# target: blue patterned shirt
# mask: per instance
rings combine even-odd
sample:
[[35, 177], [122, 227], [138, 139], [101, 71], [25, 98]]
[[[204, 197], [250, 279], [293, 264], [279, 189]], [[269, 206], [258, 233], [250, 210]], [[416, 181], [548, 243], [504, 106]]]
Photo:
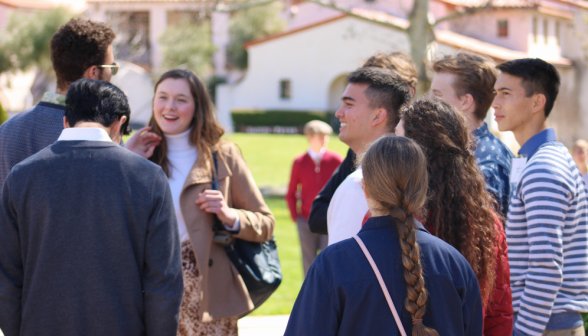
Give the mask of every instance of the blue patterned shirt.
[[506, 219], [508, 211], [510, 191], [509, 177], [510, 175], [512, 160], [514, 156], [504, 143], [500, 141], [497, 137], [490, 132], [486, 123], [472, 132], [476, 140], [475, 156], [479, 169], [485, 176], [487, 190], [491, 192], [500, 207], [500, 211]]
[[22, 112], [7, 121], [0, 126], [0, 194], [5, 179], [12, 168], [17, 164], [55, 142], [59, 137], [63, 129], [63, 118], [65, 113], [64, 96], [57, 94], [46, 94], [42, 101], [38, 104], [30, 109]]

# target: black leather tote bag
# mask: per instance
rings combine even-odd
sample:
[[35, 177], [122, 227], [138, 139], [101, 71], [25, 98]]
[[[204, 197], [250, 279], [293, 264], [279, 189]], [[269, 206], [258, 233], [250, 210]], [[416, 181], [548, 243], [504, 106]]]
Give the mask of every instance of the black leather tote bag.
[[[270, 240], [264, 243], [251, 242], [236, 238], [233, 240], [231, 236], [219, 219], [215, 215], [215, 223], [212, 230], [215, 231], [214, 242], [223, 245], [227, 255], [238, 271], [243, 279], [255, 308], [255, 309], [265, 302], [278, 287], [282, 280], [282, 272], [277, 250], [276, 240], [273, 236]], [[218, 190], [218, 180], [216, 174], [213, 174], [212, 186], [213, 190]], [[216, 151], [213, 156], [215, 171], [218, 171], [217, 156]]]

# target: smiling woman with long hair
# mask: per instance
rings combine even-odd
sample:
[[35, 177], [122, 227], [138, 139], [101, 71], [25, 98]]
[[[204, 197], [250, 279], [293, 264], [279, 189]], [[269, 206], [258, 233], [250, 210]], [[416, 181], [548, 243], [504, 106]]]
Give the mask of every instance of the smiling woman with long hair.
[[498, 216], [492, 209], [496, 209], [496, 201], [486, 189], [484, 177], [477, 166], [473, 150], [473, 142], [469, 134], [464, 116], [448, 103], [440, 99], [420, 99], [403, 107], [401, 111], [401, 120], [396, 129], [396, 135], [409, 137], [420, 145], [427, 157], [428, 183], [429, 198], [423, 214], [425, 226], [429, 231], [454, 247], [465, 256], [477, 276], [485, 308], [484, 335], [511, 335], [513, 322], [512, 299], [510, 287], [510, 275], [505, 234]]
[[[240, 152], [233, 144], [221, 141], [224, 130], [217, 121], [209, 94], [200, 78], [193, 71], [176, 69], [167, 72], [156, 82], [152, 117], [150, 123], [152, 130], [161, 137], [161, 144], [156, 147], [150, 160], [158, 164], [168, 176], [180, 234], [183, 261], [184, 293], [180, 314], [179, 336], [210, 335], [214, 336], [237, 335], [237, 323], [238, 317], [253, 310], [253, 305], [244, 282], [226, 254], [224, 247], [213, 242], [213, 223], [215, 214], [233, 237], [256, 242], [265, 242], [271, 238], [275, 224], [274, 217], [265, 203]], [[218, 190], [210, 190], [213, 176], [218, 178]], [[213, 154], [217, 157], [218, 170], [213, 163]]]

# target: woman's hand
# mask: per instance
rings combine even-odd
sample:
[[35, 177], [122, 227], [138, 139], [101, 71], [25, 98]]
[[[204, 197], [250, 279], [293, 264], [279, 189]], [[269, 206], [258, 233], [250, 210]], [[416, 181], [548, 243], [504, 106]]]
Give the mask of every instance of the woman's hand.
[[199, 196], [195, 203], [201, 207], [199, 208], [209, 213], [213, 213], [217, 215], [220, 221], [229, 226], [233, 226], [237, 219], [236, 213], [233, 209], [229, 208], [224, 197], [220, 191], [216, 190], [204, 190]]
[[160, 143], [161, 137], [154, 133], [148, 131], [152, 130], [150, 126], [139, 129], [135, 134], [129, 138], [125, 144], [125, 148], [145, 158], [150, 158], [153, 154], [154, 150]]

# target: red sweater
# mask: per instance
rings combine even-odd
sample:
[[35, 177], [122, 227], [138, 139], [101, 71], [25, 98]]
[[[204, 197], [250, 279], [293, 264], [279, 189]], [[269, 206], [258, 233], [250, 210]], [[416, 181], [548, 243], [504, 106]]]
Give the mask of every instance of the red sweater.
[[[306, 220], [308, 220], [313, 201], [320, 191], [329, 180], [336, 168], [340, 165], [343, 160], [341, 156], [337, 153], [327, 150], [323, 155], [318, 168], [308, 153], [301, 155], [294, 160], [288, 191], [286, 195], [286, 200], [289, 207], [292, 219], [296, 222], [298, 216], [302, 216]], [[300, 212], [297, 207], [297, 191], [299, 186], [301, 186], [300, 198], [301, 200]]]
[[[484, 302], [484, 336], [496, 336], [511, 335], [513, 328], [513, 318], [512, 295], [510, 285], [510, 270], [508, 257], [506, 236], [502, 225], [497, 218], [494, 224], [497, 231], [497, 246], [495, 251], [496, 265], [496, 275], [494, 289], [489, 298], [489, 302]], [[434, 234], [433, 229], [428, 222], [425, 226], [428, 231]]]

